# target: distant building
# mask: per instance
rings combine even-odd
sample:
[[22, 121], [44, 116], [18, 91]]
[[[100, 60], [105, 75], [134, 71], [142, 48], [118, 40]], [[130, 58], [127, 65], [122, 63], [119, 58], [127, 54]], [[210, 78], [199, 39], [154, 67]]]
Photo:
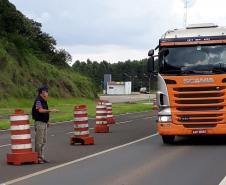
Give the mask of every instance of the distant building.
[[131, 85], [132, 85], [130, 81], [126, 82], [115, 82], [111, 81], [113, 82], [108, 82], [107, 85], [107, 94], [112, 95], [126, 95], [131, 94]]

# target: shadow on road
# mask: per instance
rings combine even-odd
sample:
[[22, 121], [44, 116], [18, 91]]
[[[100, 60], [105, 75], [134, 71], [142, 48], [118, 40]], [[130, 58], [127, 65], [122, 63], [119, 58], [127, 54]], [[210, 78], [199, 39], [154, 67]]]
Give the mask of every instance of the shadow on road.
[[177, 136], [173, 145], [177, 146], [180, 145], [189, 145], [193, 146], [197, 145], [200, 146], [204, 145], [202, 146], [211, 145], [226, 145], [226, 137], [225, 135], [223, 136], [191, 136], [185, 137], [187, 136], [181, 137]]

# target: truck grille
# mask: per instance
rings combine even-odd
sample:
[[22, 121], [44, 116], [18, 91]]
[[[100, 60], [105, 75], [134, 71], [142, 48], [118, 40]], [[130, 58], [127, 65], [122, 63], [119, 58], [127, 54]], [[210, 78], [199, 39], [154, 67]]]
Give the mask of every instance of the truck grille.
[[173, 120], [175, 124], [192, 125], [194, 124], [206, 126], [207, 125], [215, 125], [221, 123], [225, 123], [226, 121], [224, 117], [224, 106], [226, 106], [225, 98], [226, 92], [226, 88], [223, 86], [207, 86], [203, 87], [186, 87], [172, 88], [173, 94], [173, 107], [175, 114], [173, 114]]

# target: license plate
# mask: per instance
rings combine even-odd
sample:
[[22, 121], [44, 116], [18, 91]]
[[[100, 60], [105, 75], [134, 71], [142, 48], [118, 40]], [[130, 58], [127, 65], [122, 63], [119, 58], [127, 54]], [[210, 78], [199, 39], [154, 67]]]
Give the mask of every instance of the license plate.
[[196, 135], [207, 134], [207, 130], [203, 130], [205, 129], [201, 130], [192, 130], [192, 134]]

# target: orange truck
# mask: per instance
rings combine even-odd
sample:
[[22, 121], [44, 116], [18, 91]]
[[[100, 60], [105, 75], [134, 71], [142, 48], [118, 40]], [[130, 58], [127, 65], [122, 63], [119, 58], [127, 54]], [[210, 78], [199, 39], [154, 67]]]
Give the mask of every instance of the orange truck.
[[148, 68], [149, 72], [157, 75], [158, 83], [157, 97], [158, 113], [158, 118], [157, 125], [159, 134], [162, 136], [163, 143], [169, 144], [174, 142], [175, 136], [198, 135], [226, 135], [226, 28], [218, 26], [214, 24], [194, 24], [182, 29], [176, 29], [167, 31], [159, 41], [159, 45], [155, 49], [158, 53], [156, 56], [153, 49], [149, 51]]

